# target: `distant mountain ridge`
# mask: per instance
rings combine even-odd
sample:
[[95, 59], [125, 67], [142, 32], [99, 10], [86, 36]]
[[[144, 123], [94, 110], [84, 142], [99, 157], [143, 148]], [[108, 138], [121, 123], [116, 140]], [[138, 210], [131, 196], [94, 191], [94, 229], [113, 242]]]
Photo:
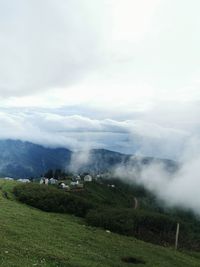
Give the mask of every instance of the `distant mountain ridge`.
[[[34, 177], [39, 176], [45, 172], [50, 169], [60, 169], [64, 170], [69, 171], [73, 163], [73, 156], [72, 158], [73, 153], [71, 150], [64, 148], [49, 148], [39, 145], [28, 142], [25, 142], [17, 140], [0, 140], [0, 176], [8, 176], [16, 178], [21, 177], [21, 178], [30, 177]], [[94, 172], [98, 173], [107, 171], [119, 164], [127, 164], [131, 159], [132, 155], [127, 155], [120, 153], [103, 149], [94, 149], [90, 151], [90, 156], [88, 162], [80, 166], [80, 171]], [[156, 159], [149, 157], [145, 157], [140, 159], [140, 163], [144, 164], [148, 164]], [[173, 169], [176, 165], [173, 161], [169, 160], [160, 160], [168, 167]], [[131, 163], [136, 164], [138, 163], [138, 159], [136, 158], [130, 161]], [[75, 153], [78, 155], [78, 152]]]

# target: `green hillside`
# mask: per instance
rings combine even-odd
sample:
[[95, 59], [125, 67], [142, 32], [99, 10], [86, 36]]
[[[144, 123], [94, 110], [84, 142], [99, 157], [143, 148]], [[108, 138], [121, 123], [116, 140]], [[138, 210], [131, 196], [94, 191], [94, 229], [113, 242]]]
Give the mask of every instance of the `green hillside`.
[[157, 246], [140, 241], [133, 238], [107, 232], [97, 228], [86, 226], [84, 220], [70, 215], [50, 213], [44, 212], [20, 203], [15, 200], [11, 191], [16, 182], [4, 181], [0, 181], [1, 194], [0, 195], [0, 266], [4, 267], [19, 266], [48, 266], [93, 267], [117, 267], [134, 266], [134, 264], [123, 263], [121, 259], [125, 257], [131, 257], [143, 260], [146, 264], [139, 264], [136, 266], [150, 266], [154, 267], [159, 266], [165, 267], [178, 266], [182, 267], [187, 266], [200, 266], [200, 254], [196, 254], [176, 252], [172, 249]]

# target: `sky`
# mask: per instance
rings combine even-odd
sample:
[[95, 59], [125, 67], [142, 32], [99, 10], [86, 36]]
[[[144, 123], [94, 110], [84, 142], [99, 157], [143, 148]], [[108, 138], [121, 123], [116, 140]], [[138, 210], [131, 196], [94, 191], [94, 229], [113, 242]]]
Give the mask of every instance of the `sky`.
[[199, 140], [200, 116], [200, 55], [199, 51], [200, 43], [200, 19], [199, 14], [200, 4], [199, 0], [139, 0], [28, 0], [0, 0], [0, 122], [1, 128], [0, 135], [1, 139], [9, 138], [22, 140], [53, 147], [67, 147], [73, 150], [78, 150], [86, 148], [105, 148], [126, 153], [145, 155], [176, 159], [180, 159], [192, 140]]

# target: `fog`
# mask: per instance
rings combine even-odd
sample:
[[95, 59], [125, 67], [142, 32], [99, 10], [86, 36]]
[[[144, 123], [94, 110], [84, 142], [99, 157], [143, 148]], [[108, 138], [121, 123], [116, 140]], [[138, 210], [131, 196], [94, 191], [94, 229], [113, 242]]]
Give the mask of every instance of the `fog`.
[[190, 134], [186, 131], [163, 127], [156, 124], [152, 124], [137, 120], [97, 119], [91, 119], [90, 117], [78, 115], [67, 115], [56, 113], [36, 111], [29, 111], [23, 110], [19, 111], [7, 110], [0, 110], [0, 125], [1, 123], [0, 139], [10, 139], [27, 141], [49, 147], [64, 147], [76, 151], [87, 151], [94, 148], [102, 148], [122, 152], [128, 154], [138, 154], [146, 156], [151, 156], [176, 159], [182, 152], [184, 145]]
[[187, 146], [179, 164], [179, 168], [177, 172], [171, 173], [166, 170], [165, 164], [157, 163], [152, 163], [149, 165], [140, 165], [138, 171], [138, 168], [132, 166], [131, 163], [127, 166], [118, 166], [115, 170], [115, 175], [124, 181], [130, 183], [135, 183], [142, 186], [154, 194], [159, 200], [164, 201], [165, 204], [170, 207], [180, 207], [189, 210], [191, 210], [200, 216], [200, 196], [199, 192], [200, 184], [200, 175], [199, 170], [200, 162], [200, 158], [198, 150], [200, 140], [192, 139]]
[[69, 170], [74, 173], [78, 173], [80, 169], [86, 165], [90, 162], [90, 151], [89, 149], [85, 147], [85, 149], [81, 151], [73, 152], [70, 163]]

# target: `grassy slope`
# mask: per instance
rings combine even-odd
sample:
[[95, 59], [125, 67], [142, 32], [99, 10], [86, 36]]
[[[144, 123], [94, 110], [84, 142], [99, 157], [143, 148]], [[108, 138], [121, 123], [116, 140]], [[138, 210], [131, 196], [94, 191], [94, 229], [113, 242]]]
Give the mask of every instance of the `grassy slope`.
[[85, 183], [85, 191], [81, 192], [75, 192], [76, 196], [78, 194], [87, 200], [90, 200], [91, 202], [98, 203], [98, 204], [103, 206], [107, 205], [111, 206], [132, 207], [134, 204], [134, 197], [133, 192], [130, 191], [126, 189], [127, 190], [121, 189], [122, 185], [118, 186], [115, 188], [111, 188], [107, 186], [107, 184], [100, 184], [93, 182], [91, 183]]
[[198, 253], [189, 255], [142, 242], [135, 239], [107, 232], [103, 230], [85, 226], [83, 220], [72, 216], [52, 213], [46, 213], [17, 202], [12, 197], [10, 193], [8, 195], [10, 199], [3, 198], [3, 191], [10, 192], [14, 183], [6, 181], [0, 181], [0, 185], [1, 189], [0, 194], [0, 267], [21, 266], [58, 266], [81, 267], [116, 267], [131, 266], [131, 264], [121, 263], [121, 257], [126, 256], [131, 256], [140, 258], [146, 261], [146, 265], [138, 265], [136, 266], [168, 267], [174, 266], [187, 267], [200, 266], [200, 259]]

